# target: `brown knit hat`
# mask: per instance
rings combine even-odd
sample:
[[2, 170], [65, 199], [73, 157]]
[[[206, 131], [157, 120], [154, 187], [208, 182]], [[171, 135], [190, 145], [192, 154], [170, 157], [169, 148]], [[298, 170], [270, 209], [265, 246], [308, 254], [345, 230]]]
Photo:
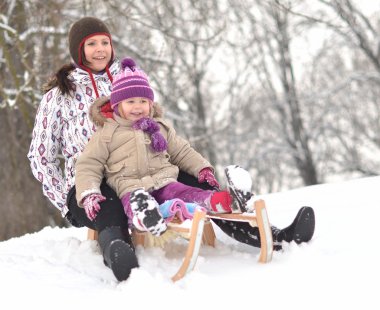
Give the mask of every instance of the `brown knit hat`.
[[[84, 17], [79, 20], [73, 24], [69, 32], [69, 47], [71, 56], [75, 63], [80, 66], [84, 66], [82, 56], [82, 50], [84, 41], [92, 36], [101, 34], [105, 35], [109, 37], [111, 41], [111, 47], [112, 43], [111, 35], [106, 25], [100, 20], [96, 18], [92, 17]], [[114, 58], [114, 54], [112, 49], [111, 62]]]

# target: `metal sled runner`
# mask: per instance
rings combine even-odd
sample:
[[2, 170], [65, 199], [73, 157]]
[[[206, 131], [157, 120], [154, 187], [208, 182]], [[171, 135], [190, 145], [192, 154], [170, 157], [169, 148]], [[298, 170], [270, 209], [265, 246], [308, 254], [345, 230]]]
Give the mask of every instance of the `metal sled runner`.
[[[178, 223], [172, 222], [168, 224], [168, 230], [175, 232], [179, 236], [184, 238], [189, 241], [184, 259], [176, 274], [171, 277], [174, 282], [180, 280], [187, 274], [193, 270], [198, 256], [201, 244], [209, 245], [214, 247], [216, 237], [210, 219], [219, 219], [227, 221], [235, 221], [246, 222], [254, 227], [258, 227], [260, 235], [261, 244], [259, 262], [264, 263], [270, 262], [272, 258], [273, 248], [272, 234], [264, 200], [257, 200], [254, 205], [256, 214], [244, 213], [220, 214], [211, 214], [198, 210], [195, 213], [190, 227], [184, 227]], [[149, 246], [146, 241], [147, 232], [140, 232], [134, 229], [132, 232], [132, 238], [135, 246], [140, 245], [145, 246]], [[88, 239], [93, 240], [97, 240], [97, 232], [93, 230], [89, 229], [88, 234]]]

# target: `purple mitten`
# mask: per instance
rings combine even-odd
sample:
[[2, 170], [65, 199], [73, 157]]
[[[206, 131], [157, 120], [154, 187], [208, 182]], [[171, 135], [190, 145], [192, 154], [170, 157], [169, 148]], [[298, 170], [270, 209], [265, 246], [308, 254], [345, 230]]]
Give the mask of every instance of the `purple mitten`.
[[86, 214], [88, 218], [92, 221], [96, 218], [97, 214], [100, 210], [101, 207], [100, 207], [99, 203], [105, 201], [106, 199], [107, 198], [102, 195], [97, 193], [92, 193], [94, 194], [90, 194], [83, 199], [82, 202]]
[[198, 175], [198, 182], [201, 183], [207, 182], [210, 185], [219, 189], [220, 186], [215, 177], [213, 173], [211, 168], [207, 167], [201, 170]]

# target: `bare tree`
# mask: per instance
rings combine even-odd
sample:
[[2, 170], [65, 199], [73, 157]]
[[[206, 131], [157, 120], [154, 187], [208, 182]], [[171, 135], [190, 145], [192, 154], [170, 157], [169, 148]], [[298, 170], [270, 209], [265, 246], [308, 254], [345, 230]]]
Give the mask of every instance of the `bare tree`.
[[[2, 197], [0, 205], [3, 223], [0, 227], [0, 240], [38, 230], [47, 225], [61, 222], [60, 216], [47, 207], [47, 201], [40, 193], [40, 185], [35, 181], [30, 169], [29, 162], [26, 157], [28, 150], [35, 112], [34, 104], [38, 99], [40, 77], [44, 76], [39, 69], [46, 68], [46, 64], [41, 59], [41, 48], [46, 40], [41, 33], [52, 31], [46, 24], [46, 20], [38, 19], [43, 8], [37, 3], [21, 1], [6, 1], [1, 3], [1, 10], [0, 37], [0, 44], [3, 55], [0, 65], [0, 96], [2, 104], [0, 109], [1, 145], [0, 157], [1, 161], [1, 175], [0, 186], [2, 190]], [[50, 22], [54, 21], [54, 15], [44, 15], [51, 18]], [[54, 7], [55, 3], [49, 3]]]
[[334, 0], [330, 1], [320, 0], [319, 1], [332, 9], [340, 19], [344, 26], [345, 27], [336, 26], [329, 24], [332, 29], [345, 38], [348, 43], [353, 45], [360, 49], [372, 64], [374, 69], [380, 73], [380, 42], [378, 26], [374, 25], [370, 18], [365, 15], [352, 0]]
[[[305, 185], [317, 184], [319, 180], [318, 174], [312, 152], [308, 129], [305, 125], [305, 117], [299, 95], [299, 85], [295, 77], [291, 48], [292, 32], [294, 32], [294, 23], [290, 22], [291, 15], [283, 7], [279, 5], [279, 1], [266, 1], [254, 5], [246, 2], [234, 6], [236, 13], [249, 23], [248, 29], [242, 29], [246, 32], [246, 41], [240, 44], [248, 64], [256, 72], [255, 75], [263, 89], [254, 88], [254, 92], [260, 92], [261, 107], [257, 104], [253, 106], [249, 100], [247, 105], [252, 110], [251, 114], [259, 114], [262, 119], [269, 118], [272, 135], [277, 145], [272, 145], [271, 138], [265, 139], [261, 138], [262, 146], [266, 153], [272, 146], [277, 152], [282, 148], [283, 161], [290, 157], [292, 161], [287, 165], [294, 165]], [[253, 126], [260, 126], [259, 119]], [[263, 153], [260, 159], [266, 158]], [[253, 61], [249, 61], [253, 57], [257, 59]], [[282, 160], [274, 154], [277, 159]], [[237, 45], [238, 41], [233, 43]]]
[[[379, 15], [367, 16], [361, 11], [357, 3], [350, 0], [339, 0], [329, 1], [319, 0], [325, 13], [318, 18], [315, 18], [316, 14], [306, 15], [290, 10], [291, 14], [302, 16], [309, 21], [325, 27], [332, 33], [329, 39], [329, 43], [322, 46], [320, 56], [313, 61], [317, 64], [315, 72], [310, 74], [310, 77], [318, 74], [319, 77], [325, 76], [329, 79], [327, 83], [323, 83], [321, 78], [315, 79], [313, 83], [314, 88], [319, 88], [314, 97], [322, 99], [328, 103], [323, 110], [327, 112], [321, 121], [324, 125], [323, 140], [334, 149], [329, 159], [330, 174], [377, 175], [380, 171], [380, 163], [378, 159], [380, 154], [378, 134], [379, 124], [379, 110], [380, 102], [378, 98], [380, 82], [380, 64]], [[334, 119], [334, 123], [327, 123], [326, 120]]]

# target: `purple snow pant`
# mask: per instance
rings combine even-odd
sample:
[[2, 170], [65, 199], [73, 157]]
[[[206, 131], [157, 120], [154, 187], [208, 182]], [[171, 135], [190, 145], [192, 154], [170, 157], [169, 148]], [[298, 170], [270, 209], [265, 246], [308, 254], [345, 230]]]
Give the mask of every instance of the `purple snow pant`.
[[[215, 192], [211, 190], [206, 190], [194, 187], [189, 186], [179, 182], [173, 182], [157, 190], [150, 192], [151, 196], [155, 198], [158, 204], [161, 204], [168, 200], [174, 199], [175, 198], [183, 200], [184, 202], [188, 202], [195, 203], [207, 210], [211, 209], [210, 201], [212, 194]], [[133, 216], [129, 201], [130, 193], [127, 193], [121, 198], [124, 209], [129, 219], [133, 219]], [[131, 223], [133, 221], [128, 221]]]
[[154, 197], [159, 204], [161, 204], [168, 200], [174, 199], [175, 198], [183, 200], [184, 202], [188, 202], [195, 203], [202, 207], [203, 207], [207, 210], [211, 209], [210, 203], [210, 199], [214, 191], [210, 190], [205, 190], [198, 188], [192, 187], [179, 182], [174, 182], [167, 185], [160, 189], [152, 191], [150, 194]]

